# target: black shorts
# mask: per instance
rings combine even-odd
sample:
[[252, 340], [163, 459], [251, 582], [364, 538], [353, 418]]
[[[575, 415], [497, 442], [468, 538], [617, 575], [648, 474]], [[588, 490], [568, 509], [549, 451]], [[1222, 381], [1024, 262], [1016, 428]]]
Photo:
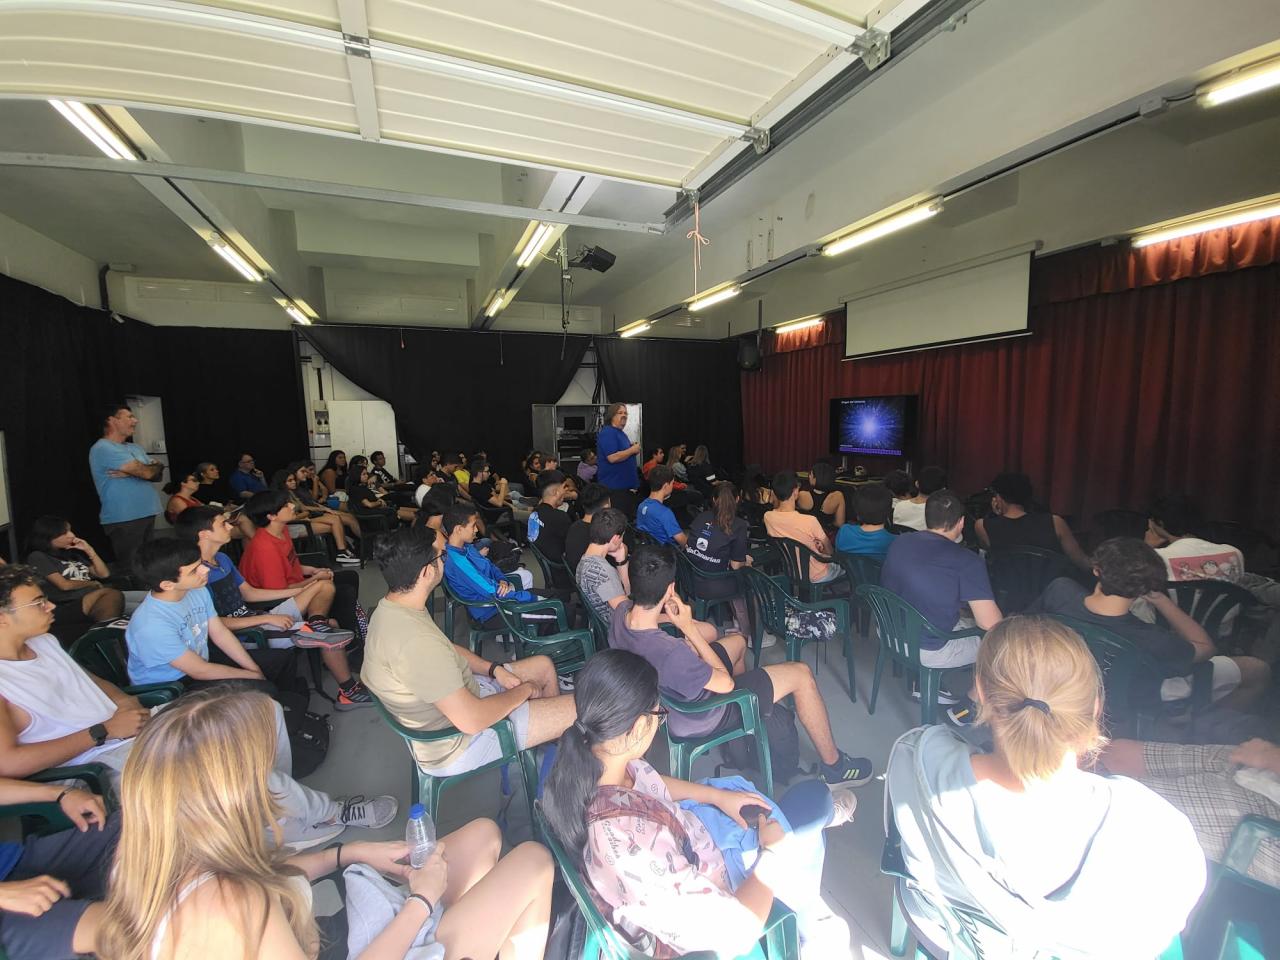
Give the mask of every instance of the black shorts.
[[[755, 694], [758, 702], [758, 707], [762, 722], [772, 714], [775, 700], [773, 683], [768, 673], [762, 667], [745, 671], [734, 677], [735, 690], [749, 690]], [[718, 725], [708, 736], [714, 736], [741, 725], [742, 721], [740, 707], [734, 703], [725, 713]], [[718, 640], [709, 644], [728, 672], [733, 676], [733, 667], [732, 660], [723, 646]]]

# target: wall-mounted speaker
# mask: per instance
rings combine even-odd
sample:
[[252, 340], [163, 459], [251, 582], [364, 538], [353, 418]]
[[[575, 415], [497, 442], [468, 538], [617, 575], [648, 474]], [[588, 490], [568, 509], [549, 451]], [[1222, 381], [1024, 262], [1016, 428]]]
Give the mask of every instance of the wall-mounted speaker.
[[757, 340], [753, 337], [744, 337], [739, 339], [737, 359], [738, 365], [742, 371], [751, 372], [759, 371], [762, 365], [760, 349]]

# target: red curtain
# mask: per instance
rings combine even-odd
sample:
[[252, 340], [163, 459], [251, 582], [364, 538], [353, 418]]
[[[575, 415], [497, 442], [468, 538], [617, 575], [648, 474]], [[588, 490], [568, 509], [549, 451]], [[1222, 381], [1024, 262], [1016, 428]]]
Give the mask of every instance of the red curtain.
[[916, 394], [920, 395], [920, 466], [935, 463], [948, 467], [953, 488], [966, 493], [982, 488], [1002, 469], [1025, 471], [1054, 511], [1087, 519], [1100, 510], [1117, 507], [1143, 509], [1159, 492], [1179, 490], [1197, 493], [1211, 518], [1239, 520], [1273, 530], [1280, 522], [1280, 266], [1279, 219], [1137, 250], [1090, 248], [1034, 262], [1030, 337], [856, 361], [843, 361], [843, 324], [832, 323], [776, 338], [759, 373], [742, 373], [745, 460], [768, 468], [805, 467], [828, 450], [828, 398], [847, 395]]

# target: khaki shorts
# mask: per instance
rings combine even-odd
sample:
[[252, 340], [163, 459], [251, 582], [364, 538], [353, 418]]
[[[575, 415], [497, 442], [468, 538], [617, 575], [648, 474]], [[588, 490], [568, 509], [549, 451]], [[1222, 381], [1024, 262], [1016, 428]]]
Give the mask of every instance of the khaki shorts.
[[[426, 769], [427, 773], [433, 776], [453, 776], [474, 770], [501, 758], [502, 751], [497, 734], [492, 728], [488, 728], [473, 736], [463, 751], [445, 765]], [[530, 702], [526, 701], [514, 709], [508, 716], [514, 727], [516, 742], [519, 749], [528, 748]], [[476, 677], [483, 698], [502, 692], [503, 688], [497, 682], [486, 677]]]

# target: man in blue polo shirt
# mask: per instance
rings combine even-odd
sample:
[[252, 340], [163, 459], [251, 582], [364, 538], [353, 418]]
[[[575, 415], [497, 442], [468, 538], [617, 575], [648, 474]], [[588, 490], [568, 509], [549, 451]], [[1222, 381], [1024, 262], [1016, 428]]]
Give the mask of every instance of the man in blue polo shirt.
[[[930, 494], [925, 505], [925, 530], [896, 537], [887, 552], [881, 575], [881, 585], [899, 595], [918, 610], [939, 632], [920, 637], [921, 665], [945, 670], [971, 666], [975, 661], [982, 636], [975, 632], [960, 636], [948, 636], [953, 630], [979, 627], [984, 632], [999, 623], [1003, 616], [994, 598], [985, 564], [980, 556], [964, 547], [961, 542], [965, 516], [963, 500], [946, 488]], [[971, 723], [973, 712], [968, 704], [961, 704], [947, 713], [956, 723]]]
[[247, 500], [254, 494], [268, 489], [263, 472], [257, 468], [253, 455], [248, 453], [242, 453], [237, 464], [237, 469], [230, 477], [229, 484], [234, 494], [241, 500]]
[[100, 521], [116, 555], [116, 570], [129, 574], [134, 553], [141, 544], [150, 540], [153, 534], [156, 514], [160, 512], [160, 500], [153, 483], [163, 475], [164, 465], [151, 460], [139, 445], [130, 441], [139, 421], [124, 404], [112, 404], [104, 409], [103, 436], [92, 445], [89, 455], [89, 464], [93, 481], [101, 502]]
[[634, 503], [633, 493], [638, 485], [638, 468], [637, 457], [641, 450], [640, 443], [633, 443], [624, 431], [628, 418], [627, 406], [623, 403], [614, 403], [609, 406], [606, 416], [606, 424], [599, 433], [597, 439], [598, 469], [596, 481], [611, 490], [613, 506], [630, 516]]
[[688, 538], [673, 513], [664, 503], [670, 496], [674, 487], [674, 473], [670, 467], [660, 464], [650, 469], [649, 478], [651, 490], [649, 498], [643, 501], [637, 509], [636, 520], [637, 529], [650, 535], [660, 544], [677, 544], [682, 548], [686, 545]]

